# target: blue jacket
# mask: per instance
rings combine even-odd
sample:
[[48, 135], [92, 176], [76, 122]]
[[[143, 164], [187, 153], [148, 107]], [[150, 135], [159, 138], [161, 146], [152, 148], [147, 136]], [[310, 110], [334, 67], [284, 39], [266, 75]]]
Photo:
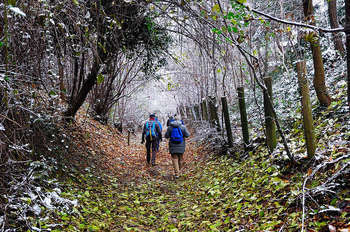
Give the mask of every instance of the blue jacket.
[[162, 131], [162, 125], [160, 121], [159, 122], [158, 118], [155, 118], [155, 120], [158, 124], [160, 128], [161, 133]]
[[[180, 120], [175, 120], [177, 121], [172, 121], [167, 129], [165, 136], [165, 138], [170, 138], [173, 128], [179, 127], [181, 130], [184, 138], [186, 138], [190, 136], [190, 134], [187, 129], [182, 123]], [[174, 154], [183, 154], [185, 151], [186, 144], [184, 139], [181, 144], [172, 143], [169, 139], [169, 153]]]

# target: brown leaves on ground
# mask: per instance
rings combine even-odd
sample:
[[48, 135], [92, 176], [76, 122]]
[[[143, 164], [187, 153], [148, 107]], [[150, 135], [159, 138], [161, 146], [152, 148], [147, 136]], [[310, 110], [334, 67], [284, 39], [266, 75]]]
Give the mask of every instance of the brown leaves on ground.
[[[133, 134], [130, 135], [130, 145], [128, 145], [127, 136], [127, 131], [123, 135], [116, 129], [110, 126], [100, 124], [99, 122], [93, 120], [84, 114], [79, 112], [76, 118], [74, 132], [74, 138], [79, 140], [75, 141], [76, 147], [85, 150], [80, 155], [91, 156], [87, 158], [91, 163], [79, 163], [81, 168], [94, 165], [97, 170], [106, 174], [119, 177], [121, 181], [136, 181], [140, 178], [157, 178], [172, 179], [174, 173], [170, 154], [168, 152], [168, 141], [165, 139], [161, 142], [159, 151], [156, 158], [156, 167], [147, 166], [146, 157], [146, 149], [144, 144], [141, 144], [141, 133]], [[195, 146], [190, 137], [187, 141], [186, 151], [184, 155], [184, 174], [191, 167], [190, 163], [197, 162], [202, 158], [198, 154], [200, 148]], [[73, 153], [79, 155], [79, 152], [74, 149]]]

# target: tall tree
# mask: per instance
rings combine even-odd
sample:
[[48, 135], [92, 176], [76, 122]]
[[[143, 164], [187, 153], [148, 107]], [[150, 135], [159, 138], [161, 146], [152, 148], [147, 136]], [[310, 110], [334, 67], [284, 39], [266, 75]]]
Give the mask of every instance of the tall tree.
[[309, 157], [310, 158], [314, 157], [315, 153], [316, 147], [314, 132], [313, 125], [313, 121], [311, 109], [312, 108], [310, 98], [308, 82], [306, 76], [306, 63], [303, 59], [302, 61], [300, 61], [296, 64], [298, 75], [298, 82], [300, 91], [303, 121], [304, 132], [305, 142], [306, 140], [307, 153]]
[[[319, 101], [322, 106], [329, 106], [331, 103], [331, 99], [328, 93], [325, 83], [325, 74], [323, 60], [319, 40], [318, 36], [313, 32], [311, 32], [310, 36], [308, 36], [312, 52], [314, 68], [314, 75], [313, 84]], [[306, 21], [315, 26], [315, 20], [313, 16], [313, 4], [312, 0], [303, 0], [303, 4], [304, 14]]]
[[[339, 26], [337, 14], [337, 0], [327, 0], [328, 4], [328, 12], [331, 28], [339, 28]], [[335, 48], [339, 51], [339, 53], [343, 56], [345, 55], [345, 51], [342, 40], [342, 37], [340, 33], [333, 33], [333, 40]]]
[[350, 1], [346, 0], [345, 3], [345, 16], [346, 14], [345, 20], [346, 24], [345, 25], [346, 43], [346, 47], [347, 67], [347, 85], [348, 89], [347, 93], [348, 97], [348, 106], [350, 111]]
[[[160, 59], [164, 50], [166, 50], [170, 40], [165, 31], [152, 20], [150, 15], [146, 12], [146, 6], [132, 2], [119, 1], [118, 3], [111, 1], [104, 0], [100, 1], [96, 0], [90, 4], [96, 38], [95, 47], [91, 49], [94, 51], [93, 62], [91, 70], [78, 93], [68, 107], [64, 115], [69, 118], [74, 117], [78, 110], [84, 102], [88, 94], [96, 83], [100, 69], [103, 64], [107, 64], [109, 59], [112, 59], [123, 50], [136, 51], [144, 51], [144, 53], [138, 54], [144, 58], [143, 70], [146, 75], [152, 72], [161, 65], [164, 64], [164, 59]], [[111, 19], [114, 19], [113, 23], [109, 23]]]

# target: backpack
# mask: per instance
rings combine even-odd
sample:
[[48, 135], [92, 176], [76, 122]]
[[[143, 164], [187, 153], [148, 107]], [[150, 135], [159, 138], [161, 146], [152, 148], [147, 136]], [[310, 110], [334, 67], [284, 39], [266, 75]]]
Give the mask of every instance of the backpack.
[[170, 138], [170, 140], [172, 143], [179, 144], [183, 142], [183, 135], [180, 127], [174, 127], [172, 130]]
[[156, 131], [155, 126], [156, 122], [153, 122], [151, 127], [150, 125], [150, 122], [147, 122], [146, 125], [146, 137], [149, 137], [150, 138], [150, 142], [151, 141], [157, 137], [156, 135]]
[[156, 118], [155, 120], [158, 124], [160, 128], [160, 131], [162, 131], [162, 125], [160, 121]]

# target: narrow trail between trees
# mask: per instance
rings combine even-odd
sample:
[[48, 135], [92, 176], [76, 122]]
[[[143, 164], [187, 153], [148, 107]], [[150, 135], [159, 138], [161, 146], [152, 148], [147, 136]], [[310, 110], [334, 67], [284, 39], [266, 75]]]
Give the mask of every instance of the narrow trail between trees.
[[[91, 153], [97, 156], [98, 165], [109, 172], [113, 176], [119, 177], [121, 182], [136, 181], [141, 178], [169, 180], [173, 180], [174, 173], [172, 164], [171, 157], [168, 151], [168, 140], [164, 138], [160, 145], [160, 149], [156, 157], [156, 166], [153, 167], [147, 164], [146, 159], [146, 149], [144, 144], [141, 144], [141, 134], [131, 134], [129, 146], [127, 139], [127, 133], [121, 134], [117, 129], [102, 125], [98, 122], [87, 118], [81, 113], [77, 118], [77, 125], [80, 129], [79, 132], [85, 134], [84, 138], [88, 149]], [[201, 149], [196, 146], [192, 136], [186, 140], [186, 150], [184, 154], [184, 166], [182, 172], [185, 175], [191, 175], [190, 172], [194, 162], [196, 163], [202, 159], [199, 150]]]
[[[64, 196], [77, 203], [70, 212], [61, 211], [54, 215], [44, 223], [51, 225], [58, 225], [59, 231], [165, 231], [173, 232], [182, 231], [301, 231], [302, 224], [314, 228], [307, 231], [320, 231], [329, 225], [341, 228], [349, 228], [348, 205], [343, 206], [344, 212], [331, 218], [328, 214], [312, 215], [303, 222], [303, 212], [300, 200], [304, 193], [301, 189], [305, 176], [311, 170], [281, 173], [281, 166], [271, 163], [271, 156], [263, 145], [258, 146], [253, 155], [238, 161], [232, 157], [204, 155], [204, 148], [196, 145], [194, 131], [188, 140], [184, 158], [185, 164], [182, 178], [174, 180], [173, 169], [166, 140], [162, 141], [156, 161], [157, 165], [153, 167], [146, 164], [146, 148], [141, 143], [140, 134], [132, 135], [128, 146], [127, 133], [121, 134], [116, 129], [99, 123], [80, 112], [72, 129], [75, 144], [72, 144], [71, 157], [67, 157], [69, 161], [79, 164], [84, 171], [79, 170], [66, 178]], [[345, 189], [339, 195], [343, 202], [348, 202], [349, 189]], [[312, 184], [324, 183], [329, 178], [325, 176], [313, 181]], [[331, 169], [324, 174], [333, 175], [337, 171]], [[334, 139], [339, 135], [335, 130]], [[344, 156], [346, 151], [339, 150]], [[334, 201], [331, 197], [328, 201]]]

